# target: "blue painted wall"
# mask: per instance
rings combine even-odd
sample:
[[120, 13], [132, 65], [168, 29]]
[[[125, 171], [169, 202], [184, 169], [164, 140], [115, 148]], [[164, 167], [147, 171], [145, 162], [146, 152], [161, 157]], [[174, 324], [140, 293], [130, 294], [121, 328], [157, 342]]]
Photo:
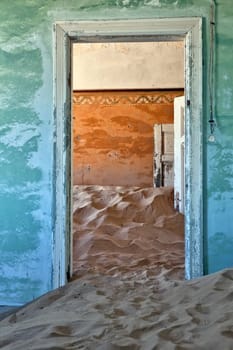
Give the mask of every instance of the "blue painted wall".
[[[191, 16], [204, 16], [204, 46], [205, 62], [204, 72], [208, 71], [210, 1], [206, 0], [52, 0], [1, 0], [0, 5], [0, 304], [19, 304], [27, 302], [51, 289], [52, 285], [53, 201], [53, 147], [54, 123], [52, 106], [53, 100], [53, 23], [58, 20], [101, 19], [123, 18], [121, 19]], [[203, 124], [205, 129], [204, 140], [204, 186], [205, 269], [207, 273], [226, 267], [233, 266], [233, 226], [231, 217], [233, 212], [233, 153], [232, 149], [233, 119], [233, 68], [232, 64], [233, 50], [233, 36], [232, 32], [233, 8], [231, 0], [221, 0], [217, 6], [216, 73], [216, 118], [217, 124], [215, 144], [208, 144], [206, 140], [208, 133], [208, 87], [204, 84], [204, 112]]]

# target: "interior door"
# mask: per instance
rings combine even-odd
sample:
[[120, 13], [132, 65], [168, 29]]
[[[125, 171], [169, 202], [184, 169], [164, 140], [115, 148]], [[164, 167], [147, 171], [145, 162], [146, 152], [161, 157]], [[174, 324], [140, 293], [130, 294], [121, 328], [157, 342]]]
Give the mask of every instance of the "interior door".
[[184, 213], [185, 184], [184, 171], [184, 164], [185, 142], [185, 111], [184, 104], [185, 100], [184, 96], [174, 98], [174, 201], [175, 201], [174, 205], [177, 211]]
[[169, 186], [173, 187], [174, 183], [174, 128], [173, 124], [155, 124], [154, 127], [154, 168], [153, 166], [154, 172], [154, 187]]

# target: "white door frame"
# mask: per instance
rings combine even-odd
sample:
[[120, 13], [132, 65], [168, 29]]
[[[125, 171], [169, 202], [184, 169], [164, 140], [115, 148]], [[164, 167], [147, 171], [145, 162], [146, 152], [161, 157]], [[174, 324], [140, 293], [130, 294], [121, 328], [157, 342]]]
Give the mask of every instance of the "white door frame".
[[184, 175], [184, 168], [185, 146], [185, 113], [184, 115], [185, 98], [184, 96], [174, 97], [174, 206], [179, 212], [184, 213], [185, 186]]
[[54, 208], [55, 212], [54, 229], [53, 274], [53, 287], [56, 288], [65, 284], [71, 272], [72, 253], [71, 210], [71, 134], [71, 73], [72, 43], [77, 42], [149, 41], [164, 40], [185, 40], [185, 129], [185, 182], [186, 186], [185, 205], [185, 278], [190, 279], [203, 275], [203, 192], [202, 131], [202, 19], [197, 17], [167, 18], [151, 19], [95, 21], [76, 21], [56, 22], [54, 26], [54, 109], [56, 136], [54, 152], [55, 161], [54, 168]]

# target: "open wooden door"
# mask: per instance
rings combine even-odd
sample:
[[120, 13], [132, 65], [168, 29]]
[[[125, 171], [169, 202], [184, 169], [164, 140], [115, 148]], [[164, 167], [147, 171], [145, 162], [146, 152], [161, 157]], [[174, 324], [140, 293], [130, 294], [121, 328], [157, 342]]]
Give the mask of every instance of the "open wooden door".
[[174, 165], [174, 128], [173, 124], [155, 124], [154, 127], [154, 168], [153, 166], [154, 172], [154, 187], [169, 186], [174, 186], [174, 169], [173, 171]]
[[175, 201], [174, 205], [177, 211], [184, 213], [185, 184], [184, 171], [184, 163], [185, 141], [185, 126], [184, 103], [185, 99], [183, 95], [174, 99], [174, 201]]

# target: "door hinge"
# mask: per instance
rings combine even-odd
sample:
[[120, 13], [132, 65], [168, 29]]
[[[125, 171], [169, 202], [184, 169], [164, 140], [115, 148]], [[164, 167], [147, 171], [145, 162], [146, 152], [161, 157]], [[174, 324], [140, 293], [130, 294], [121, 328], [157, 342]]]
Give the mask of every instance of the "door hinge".
[[68, 80], [68, 85], [71, 90], [71, 73], [69, 73]]
[[177, 212], [180, 212], [180, 204], [181, 200], [179, 198], [179, 193], [177, 190], [175, 197], [175, 208]]

